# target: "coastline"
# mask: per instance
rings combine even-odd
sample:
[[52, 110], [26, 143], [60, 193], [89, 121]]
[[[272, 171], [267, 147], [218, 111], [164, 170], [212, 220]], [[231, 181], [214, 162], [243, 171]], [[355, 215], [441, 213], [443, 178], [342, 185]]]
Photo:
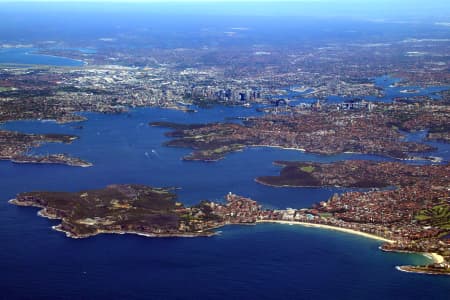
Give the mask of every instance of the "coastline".
[[258, 177], [254, 179], [255, 182], [262, 185], [271, 187], [276, 188], [321, 188], [325, 187], [326, 188], [343, 188], [340, 186], [336, 186], [338, 185], [332, 186], [318, 186], [320, 185], [315, 186], [301, 185], [276, 185], [264, 182], [265, 181], [261, 181]]
[[[65, 234], [67, 238], [78, 239], [87, 238], [96, 236], [102, 234], [118, 234], [120, 235], [129, 234], [147, 237], [154, 238], [186, 238], [207, 237], [211, 237], [218, 234], [215, 232], [204, 232], [182, 233], [149, 233], [134, 231], [101, 230], [97, 230], [95, 233], [82, 235], [75, 235], [61, 228], [61, 224], [59, 224], [51, 227], [53, 230], [61, 232]], [[47, 218], [47, 216], [42, 216]]]
[[[300, 225], [300, 226], [317, 228], [329, 230], [333, 230], [360, 236], [371, 239], [385, 242], [392, 244], [396, 241], [385, 238], [355, 230], [339, 227], [321, 224], [310, 223], [294, 221], [272, 220], [259, 220], [255, 223], [272, 223], [290, 225]], [[413, 254], [421, 254], [432, 261], [435, 264], [440, 264], [445, 262], [444, 257], [436, 253], [425, 253], [408, 251], [394, 250], [385, 250], [380, 245], [379, 249], [386, 252], [408, 253]], [[407, 269], [408, 266], [396, 266], [396, 269], [403, 272], [422, 274], [428, 274], [433, 275], [439, 273], [433, 272], [410, 270]]]
[[[78, 59], [71, 58], [69, 57], [54, 55], [41, 53], [39, 49], [35, 49], [37, 50], [33, 50], [25, 52], [25, 55], [36, 55], [53, 58], [64, 59], [65, 59], [78, 62], [79, 63], [81, 63], [81, 65], [77, 66], [68, 66], [71, 67], [83, 67], [88, 65], [89, 64], [85, 61]], [[56, 67], [58, 67], [57, 65]]]
[[385, 252], [392, 252], [410, 254], [420, 254], [424, 256], [428, 259], [432, 261], [434, 263], [439, 264], [445, 262], [445, 261], [444, 257], [436, 253], [426, 252], [417, 252], [411, 251], [393, 250], [389, 250], [385, 249], [380, 246], [379, 249]]
[[408, 265], [404, 266], [395, 266], [396, 270], [407, 273], [418, 274], [426, 275], [430, 275], [437, 276], [435, 275], [446, 276], [450, 276], [450, 273], [446, 272], [443, 272], [439, 269], [434, 269], [421, 266], [411, 266]]
[[426, 253], [423, 255], [433, 260], [433, 262], [434, 262], [439, 264], [444, 262], [445, 261], [443, 256], [440, 255], [436, 253]]
[[310, 223], [294, 221], [272, 220], [258, 220], [257, 223], [272, 223], [290, 225], [301, 225], [299, 226], [318, 228], [338, 231], [355, 235], [361, 236], [372, 239], [385, 242], [388, 243], [394, 243], [395, 241], [381, 237], [371, 234], [351, 229], [321, 224]]
[[305, 149], [301, 148], [297, 148], [287, 147], [272, 145], [251, 145], [246, 147], [257, 148], [261, 147], [268, 148], [276, 148], [286, 150], [293, 150], [303, 152], [308, 152]]
[[[195, 232], [163, 233], [150, 233], [142, 232], [131, 230], [105, 230], [99, 229], [95, 232], [90, 234], [78, 235], [72, 233], [61, 228], [61, 223], [50, 227], [56, 231], [62, 232], [69, 238], [78, 239], [92, 237], [101, 234], [131, 234], [148, 237], [166, 238], [177, 237], [183, 238], [206, 237], [211, 237], [217, 235], [218, 233], [212, 230], [222, 227], [227, 224], [222, 224], [216, 227], [211, 228], [206, 231], [199, 232]], [[31, 202], [23, 203], [14, 198], [9, 200], [8, 203], [11, 204], [24, 207], [32, 207], [39, 208], [37, 215], [43, 218], [46, 218], [52, 220], [63, 220], [63, 218], [48, 212], [47, 208], [41, 205]]]
[[94, 165], [92, 163], [83, 161], [83, 162], [78, 163], [74, 163], [69, 161], [42, 161], [34, 160], [36, 161], [30, 160], [30, 161], [11, 159], [7, 159], [9, 160], [13, 163], [18, 164], [39, 164], [37, 165], [44, 164], [63, 165], [67, 166], [76, 167], [80, 167], [84, 168], [91, 167]]
[[[75, 234], [63, 229], [61, 223], [57, 225], [52, 226], [53, 230], [65, 233], [66, 237], [77, 239], [90, 237], [100, 234], [133, 234], [147, 237], [158, 238], [179, 237], [183, 238], [190, 237], [212, 237], [221, 233], [213, 231], [226, 225], [256, 225], [259, 223], [270, 223], [288, 225], [298, 225], [302, 226], [329, 230], [333, 230], [345, 233], [364, 237], [386, 243], [392, 244], [396, 241], [390, 239], [353, 229], [329, 225], [296, 221], [278, 220], [256, 220], [256, 222], [251, 224], [231, 223], [222, 223], [207, 229], [209, 230], [198, 232], [184, 232], [162, 233], [155, 233], [132, 230], [118, 230], [98, 229], [94, 232], [86, 234]], [[30, 206], [39, 208], [37, 215], [44, 218], [63, 220], [61, 217], [49, 212], [44, 206], [34, 202], [21, 202], [16, 199], [10, 199], [8, 203], [20, 206]], [[445, 258], [440, 254], [432, 252], [428, 253], [420, 252], [384, 249], [381, 245], [379, 249], [386, 252], [408, 253], [420, 254], [431, 260], [436, 266], [445, 262]], [[443, 274], [438, 270], [433, 270], [430, 266], [424, 266], [422, 270], [420, 266], [396, 266], [397, 270], [411, 273], [432, 274]], [[446, 272], [444, 275], [448, 275]]]

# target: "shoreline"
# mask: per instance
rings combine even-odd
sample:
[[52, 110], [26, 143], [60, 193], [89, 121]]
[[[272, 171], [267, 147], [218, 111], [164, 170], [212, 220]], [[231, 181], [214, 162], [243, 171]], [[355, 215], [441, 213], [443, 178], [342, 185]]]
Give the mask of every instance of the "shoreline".
[[424, 255], [431, 259], [436, 263], [440, 263], [439, 264], [444, 262], [445, 261], [444, 257], [436, 253], [425, 253]]
[[255, 182], [262, 185], [271, 187], [276, 188], [344, 188], [346, 187], [338, 186], [327, 186], [319, 185], [315, 186], [301, 185], [278, 185], [267, 183], [263, 181], [261, 181], [258, 177], [254, 179], [254, 183]]
[[273, 145], [251, 145], [246, 147], [253, 148], [260, 148], [258, 147], [265, 148], [276, 148], [284, 150], [291, 150], [303, 152], [308, 152], [305, 149], [301, 148], [286, 147]]
[[[157, 237], [161, 238], [176, 237], [186, 238], [187, 237], [208, 237], [215, 236], [219, 234], [216, 230], [227, 225], [256, 225], [262, 223], [269, 223], [287, 225], [299, 225], [305, 227], [315, 228], [338, 231], [349, 234], [360, 236], [374, 240], [380, 241], [391, 244], [396, 242], [395, 241], [372, 234], [352, 229], [329, 225], [296, 221], [276, 220], [258, 220], [254, 223], [245, 224], [237, 223], [223, 223], [208, 229], [207, 231], [198, 232], [160, 233], [150, 233], [131, 230], [105, 230], [99, 229], [94, 233], [82, 235], [77, 235], [65, 230], [61, 228], [61, 223], [50, 227], [54, 230], [65, 233], [66, 237], [78, 239], [81, 238], [85, 238], [102, 234], [133, 234], [153, 238]], [[24, 203], [20, 202], [15, 199], [10, 199], [8, 203], [19, 206], [32, 207], [40, 208], [37, 213], [38, 216], [49, 219], [56, 220], [61, 220], [64, 219], [48, 212], [46, 208], [33, 202], [34, 203]], [[380, 246], [379, 249], [385, 252], [391, 252], [417, 254], [421, 254], [436, 264], [440, 264], [446, 262], [443, 256], [437, 253], [431, 252], [420, 252], [396, 250], [387, 250]], [[402, 266], [397, 266], [397, 270], [414, 273], [427, 273], [418, 271], [417, 272], [403, 269]]]
[[131, 234], [148, 237], [157, 238], [166, 238], [177, 237], [184, 238], [207, 237], [211, 237], [217, 235], [218, 233], [212, 230], [222, 227], [227, 224], [222, 224], [216, 227], [211, 228], [207, 231], [197, 232], [193, 232], [165, 233], [150, 233], [142, 232], [131, 230], [130, 231], [124, 230], [109, 230], [97, 229], [96, 233], [89, 234], [77, 235], [61, 228], [63, 218], [48, 212], [46, 207], [40, 205], [33, 202], [27, 203], [18, 202], [16, 198], [8, 200], [8, 203], [13, 205], [25, 207], [31, 207], [38, 208], [37, 215], [40, 217], [52, 220], [57, 220], [61, 221], [59, 224], [51, 226], [52, 229], [59, 232], [63, 232], [68, 238], [79, 239], [97, 236], [97, 235], [102, 234]]
[[428, 259], [435, 263], [439, 264], [445, 262], [445, 261], [444, 257], [436, 253], [426, 252], [418, 252], [402, 250], [391, 250], [383, 249], [380, 245], [379, 249], [384, 252], [392, 252], [408, 254], [419, 254], [424, 256]]
[[351, 234], [361, 236], [372, 239], [389, 243], [393, 243], [396, 241], [385, 238], [377, 236], [373, 234], [366, 233], [359, 231], [335, 226], [320, 224], [294, 221], [272, 220], [259, 220], [255, 223], [272, 223], [290, 225], [299, 225], [305, 227], [321, 228], [322, 229], [333, 230]]
[[[71, 67], [83, 67], [88, 65], [88, 63], [82, 60], [68, 57], [55, 55], [49, 54], [41, 53], [42, 49], [40, 51], [39, 47], [37, 50], [33, 50], [25, 52], [25, 55], [31, 55], [48, 57], [52, 58], [63, 59], [69, 60], [77, 62], [82, 63], [81, 65], [77, 66], [68, 66]], [[57, 65], [56, 67], [58, 67]]]
[[398, 271], [407, 273], [423, 275], [429, 275], [438, 276], [436, 275], [443, 276], [450, 276], [450, 273], [444, 272], [439, 271], [441, 270], [425, 269], [421, 269], [420, 265], [419, 267], [418, 267], [406, 265], [407, 266], [397, 266], [395, 267]]
[[[53, 230], [64, 233], [66, 237], [74, 239], [81, 239], [85, 238], [94, 237], [101, 234], [114, 234], [123, 235], [128, 234], [135, 235], [152, 238], [187, 238], [208, 237], [212, 237], [218, 234], [214, 232], [205, 232], [183, 233], [149, 233], [134, 231], [101, 230], [97, 230], [95, 233], [82, 235], [76, 235], [61, 228], [61, 224], [58, 224], [51, 227]], [[42, 216], [47, 218], [47, 216]]]
[[93, 165], [93, 164], [88, 162], [78, 163], [65, 162], [61, 161], [62, 162], [54, 161], [24, 161], [12, 159], [9, 159], [12, 163], [17, 164], [35, 164], [40, 165], [44, 164], [55, 165], [61, 165], [73, 167], [80, 167], [85, 168], [94, 166]]
[[[377, 236], [373, 234], [366, 233], [359, 231], [335, 226], [320, 224], [302, 222], [294, 221], [272, 220], [259, 220], [255, 223], [271, 223], [289, 225], [299, 225], [305, 227], [319, 228], [321, 229], [332, 230], [346, 233], [356, 235], [375, 240], [382, 241], [388, 243], [394, 243], [396, 241], [385, 238]], [[389, 251], [381, 248], [380, 245], [379, 249], [385, 252], [410, 253], [408, 254], [420, 254], [424, 256], [430, 260], [434, 263], [439, 264], [445, 262], [444, 257], [436, 253], [404, 251], [398, 250], [393, 250]], [[412, 273], [421, 273], [419, 272], [407, 271], [400, 268], [403, 266], [397, 266], [397, 270]]]

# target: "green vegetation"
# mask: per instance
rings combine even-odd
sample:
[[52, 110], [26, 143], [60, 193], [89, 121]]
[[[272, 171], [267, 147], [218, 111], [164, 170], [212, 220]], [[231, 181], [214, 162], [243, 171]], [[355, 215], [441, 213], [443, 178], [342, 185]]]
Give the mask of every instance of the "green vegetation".
[[333, 214], [331, 213], [319, 213], [319, 216], [323, 218], [329, 218], [333, 217]]
[[212, 151], [217, 154], [218, 154], [226, 152], [228, 149], [228, 147], [224, 146], [226, 147], [217, 148]]
[[0, 85], [0, 92], [2, 92], [11, 91], [15, 89], [11, 87], [1, 87]]
[[311, 173], [315, 170], [315, 167], [313, 166], [304, 166], [300, 167], [300, 170], [304, 172]]
[[228, 146], [223, 146], [219, 148], [214, 149], [212, 152], [213, 152], [216, 154], [225, 154], [229, 152], [237, 151], [243, 148], [244, 146], [245, 145], [233, 144]]
[[418, 213], [415, 217], [416, 221], [417, 220], [425, 225], [435, 226], [444, 229], [450, 229], [450, 206], [446, 203], [442, 203], [442, 204], [435, 206], [430, 209], [423, 210]]
[[195, 219], [192, 215], [188, 214], [182, 214], [180, 217], [180, 219], [186, 222], [189, 222]]
[[82, 237], [96, 234], [99, 231], [134, 231], [178, 233], [179, 217], [177, 210], [181, 210], [182, 215], [183, 206], [175, 202], [176, 195], [172, 193], [167, 189], [155, 188], [139, 185], [112, 185], [100, 190], [92, 190], [72, 193], [68, 192], [38, 192], [22, 193], [17, 196], [16, 203], [25, 203], [29, 206], [45, 207], [55, 218], [63, 219], [60, 228], [74, 236]]

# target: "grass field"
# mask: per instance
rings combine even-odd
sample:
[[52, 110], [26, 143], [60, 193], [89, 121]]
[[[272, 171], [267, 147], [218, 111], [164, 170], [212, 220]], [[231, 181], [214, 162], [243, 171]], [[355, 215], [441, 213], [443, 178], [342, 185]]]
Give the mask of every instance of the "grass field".
[[313, 166], [304, 166], [299, 169], [304, 172], [311, 173], [315, 170], [315, 167]]
[[423, 210], [418, 213], [415, 218], [419, 221], [428, 225], [435, 226], [444, 229], [450, 229], [450, 207], [447, 203], [443, 203], [443, 204], [435, 206], [431, 209]]

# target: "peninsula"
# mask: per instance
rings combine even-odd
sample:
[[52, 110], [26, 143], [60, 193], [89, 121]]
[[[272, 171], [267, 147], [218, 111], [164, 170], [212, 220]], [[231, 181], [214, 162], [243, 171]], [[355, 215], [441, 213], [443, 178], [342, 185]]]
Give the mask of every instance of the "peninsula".
[[181, 203], [175, 201], [176, 195], [166, 188], [156, 188], [140, 185], [111, 185], [103, 189], [86, 191], [74, 193], [62, 192], [32, 192], [20, 194], [9, 203], [21, 206], [31, 206], [41, 208], [39, 215], [53, 219], [60, 219], [61, 223], [53, 228], [65, 232], [68, 237], [77, 238], [82, 238], [104, 233], [131, 233], [148, 236], [166, 237], [175, 236], [184, 237], [209, 236], [214, 234], [213, 229], [228, 224], [255, 223], [260, 208], [255, 201], [241, 197], [229, 197], [226, 205], [204, 201], [195, 206], [186, 207]]
[[72, 157], [65, 154], [50, 154], [45, 156], [31, 155], [16, 155], [10, 160], [14, 163], [22, 163], [45, 164], [61, 164], [70, 166], [87, 167], [91, 167], [93, 164], [76, 157]]
[[10, 203], [21, 206], [32, 206], [41, 208], [39, 215], [47, 218], [60, 219], [62, 223], [52, 228], [65, 232], [68, 237], [81, 238], [92, 236], [102, 233], [128, 233], [154, 237], [192, 237], [211, 236], [215, 234], [214, 229], [229, 224], [253, 224], [270, 222], [286, 224], [293, 224], [337, 230], [377, 239], [385, 242], [380, 248], [385, 251], [414, 252], [430, 254], [435, 259], [435, 263], [425, 266], [403, 266], [397, 268], [404, 271], [433, 274], [450, 275], [450, 253], [448, 236], [449, 230], [448, 218], [450, 211], [447, 189], [434, 187], [430, 194], [417, 195], [417, 201], [408, 200], [402, 190], [395, 195], [386, 194], [376, 195], [355, 192], [333, 197], [310, 208], [296, 209], [264, 209], [254, 200], [230, 193], [226, 197], [226, 203], [203, 201], [191, 207], [186, 207], [181, 203], [175, 201], [176, 195], [166, 188], [157, 188], [140, 185], [111, 185], [103, 189], [73, 193], [59, 192], [31, 192], [18, 194]]
[[264, 176], [254, 179], [259, 183], [271, 186], [282, 187], [320, 187], [327, 186], [357, 188], [381, 188], [397, 186], [411, 186], [411, 185], [431, 183], [444, 186], [449, 183], [448, 175], [450, 172], [450, 165], [410, 165], [398, 162], [380, 162], [364, 160], [346, 160], [332, 163], [326, 163], [286, 161], [275, 161], [274, 164], [283, 167], [279, 176]]
[[214, 161], [222, 159], [229, 153], [238, 151], [248, 147], [258, 146], [277, 147], [288, 149], [295, 149], [313, 153], [329, 155], [349, 152], [367, 154], [373, 154], [402, 159], [414, 159], [415, 155], [435, 149], [424, 143], [414, 142], [405, 140], [405, 134], [398, 129], [401, 128], [410, 131], [439, 127], [449, 123], [448, 110], [436, 108], [435, 113], [423, 112], [420, 118], [413, 114], [414, 106], [402, 105], [366, 104], [365, 108], [354, 110], [342, 110], [340, 106], [330, 105], [310, 109], [290, 108], [289, 113], [279, 114], [269, 114], [259, 117], [246, 118], [242, 123], [218, 123], [185, 125], [165, 122], [152, 122], [150, 126], [160, 126], [172, 128], [166, 135], [173, 139], [166, 143], [167, 146], [189, 148], [194, 150], [191, 154], [184, 156], [183, 160]]
[[15, 163], [62, 164], [72, 166], [88, 167], [93, 165], [92, 164], [79, 158], [71, 157], [65, 154], [50, 154], [45, 156], [33, 155], [28, 154], [31, 149], [38, 147], [44, 143], [64, 143], [69, 144], [78, 138], [78, 136], [62, 134], [29, 134], [11, 131], [0, 130], [0, 160], [10, 160]]

